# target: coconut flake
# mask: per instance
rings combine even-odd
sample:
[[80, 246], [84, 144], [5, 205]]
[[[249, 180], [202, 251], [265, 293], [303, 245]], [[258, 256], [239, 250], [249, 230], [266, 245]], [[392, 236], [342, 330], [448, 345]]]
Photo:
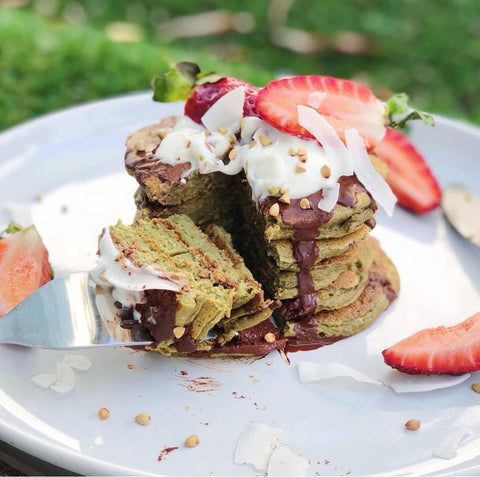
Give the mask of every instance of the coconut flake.
[[215, 102], [206, 112], [202, 117], [201, 120], [205, 127], [211, 131], [215, 131], [220, 127], [226, 127], [230, 129], [234, 132], [239, 131], [241, 120], [243, 116], [243, 108], [245, 100], [245, 90], [243, 86], [241, 86], [227, 93]]
[[384, 384], [397, 393], [424, 392], [455, 386], [467, 380], [470, 376], [470, 374], [465, 374], [457, 376], [445, 375], [410, 375], [392, 369], [382, 380]]
[[452, 429], [436, 443], [433, 450], [433, 456], [443, 459], [452, 459], [457, 455], [457, 451], [462, 441], [471, 434], [471, 430], [464, 426]]
[[90, 369], [92, 363], [88, 357], [81, 355], [68, 354], [64, 357], [63, 362], [69, 366], [74, 369], [81, 370], [85, 371]]
[[307, 100], [307, 105], [313, 108], [318, 109], [321, 105], [325, 98], [326, 98], [327, 94], [326, 92], [317, 91], [313, 91], [315, 92], [310, 93]]
[[69, 392], [74, 388], [75, 380], [75, 376], [72, 368], [68, 364], [59, 361], [56, 365], [56, 374], [57, 380], [49, 387], [58, 393], [63, 394]]
[[353, 163], [350, 154], [345, 145], [339, 137], [335, 130], [326, 119], [315, 110], [310, 107], [300, 105], [297, 106], [298, 120], [299, 125], [308, 130], [322, 146], [327, 154], [338, 167], [337, 178], [344, 175], [348, 176], [353, 174]]
[[323, 211], [328, 212], [332, 211], [336, 204], [337, 203], [340, 189], [340, 185], [338, 182], [334, 184], [333, 183], [332, 187], [322, 189], [322, 196], [318, 203], [318, 208]]
[[390, 217], [393, 213], [393, 210], [396, 202], [396, 198], [389, 186], [376, 170], [371, 162], [363, 139], [355, 129], [349, 129], [345, 131], [345, 141], [352, 158], [354, 171], [358, 179], [371, 194], [374, 199], [386, 212]]
[[257, 470], [264, 471], [267, 469], [274, 442], [278, 439], [281, 429], [274, 428], [262, 423], [255, 422], [251, 422], [242, 433], [239, 437], [235, 451], [234, 462], [237, 464], [252, 464]]
[[309, 465], [308, 461], [302, 457], [292, 452], [291, 450], [284, 446], [278, 446], [273, 452], [268, 463], [267, 474], [269, 476], [299, 476], [306, 475], [306, 470]]
[[302, 383], [308, 383], [314, 381], [320, 381], [326, 379], [341, 377], [348, 377], [360, 382], [380, 385], [384, 384], [381, 381], [375, 380], [360, 372], [344, 364], [336, 362], [318, 363], [303, 361], [298, 364], [299, 378]]
[[40, 373], [30, 378], [33, 383], [44, 389], [46, 389], [50, 387], [57, 381], [57, 377], [56, 374], [50, 373]]

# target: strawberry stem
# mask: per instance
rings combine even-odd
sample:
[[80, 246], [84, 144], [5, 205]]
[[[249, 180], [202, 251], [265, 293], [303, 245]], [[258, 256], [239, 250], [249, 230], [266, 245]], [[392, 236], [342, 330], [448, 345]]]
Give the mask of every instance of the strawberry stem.
[[4, 235], [15, 233], [23, 230], [23, 227], [22, 227], [18, 224], [12, 221], [8, 224], [7, 228], [0, 233], [0, 239], [4, 237]]
[[153, 77], [151, 84], [153, 91], [153, 101], [166, 102], [184, 101], [189, 97], [193, 88], [197, 85], [211, 82], [215, 82], [223, 77], [212, 72], [206, 73], [202, 73], [199, 66], [195, 63], [191, 62], [178, 62], [175, 67], [171, 69], [166, 73]]
[[[425, 123], [434, 127], [434, 118], [430, 114], [410, 108], [408, 104], [408, 96], [404, 93], [394, 95], [387, 101], [385, 110], [386, 120], [386, 127], [393, 129], [403, 128], [406, 127], [407, 122], [411, 120], [420, 119]], [[406, 113], [404, 117], [398, 119], [393, 117]]]

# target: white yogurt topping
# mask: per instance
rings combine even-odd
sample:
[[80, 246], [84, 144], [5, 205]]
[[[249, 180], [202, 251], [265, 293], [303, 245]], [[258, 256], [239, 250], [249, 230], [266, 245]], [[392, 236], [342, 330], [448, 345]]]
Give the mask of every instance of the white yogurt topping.
[[[354, 148], [344, 144], [328, 121], [310, 106], [318, 107], [327, 93], [313, 91], [309, 97], [309, 106], [298, 106], [298, 122], [316, 138], [311, 140], [299, 138], [276, 129], [258, 117], [243, 117], [244, 87], [239, 87], [220, 98], [202, 117], [203, 126], [186, 117], [181, 118], [172, 130], [161, 142], [155, 154], [160, 161], [167, 164], [190, 163], [191, 167], [184, 173], [184, 177], [195, 171], [203, 174], [217, 171], [230, 175], [238, 174], [243, 168], [252, 190], [253, 199], [257, 202], [272, 194], [271, 189], [288, 191], [290, 199], [300, 199], [321, 190], [325, 191], [318, 207], [327, 212], [331, 211], [337, 202], [339, 189], [338, 181], [341, 176], [356, 173], [355, 164], [364, 164], [367, 153], [362, 137], [358, 136], [362, 150], [361, 161], [356, 157], [359, 153], [358, 140]], [[374, 180], [364, 185], [387, 211], [391, 215], [393, 194], [381, 177], [368, 171], [369, 177], [373, 174]], [[389, 200], [381, 200], [386, 193]], [[380, 183], [380, 193], [375, 192]]]
[[126, 307], [132, 306], [137, 303], [141, 303], [145, 301], [144, 290], [154, 289], [167, 290], [178, 292], [187, 285], [180, 274], [173, 276], [167, 274], [157, 269], [151, 265], [138, 267], [129, 259], [121, 256], [119, 251], [113, 242], [108, 228], [106, 228], [99, 241], [99, 257], [97, 260], [97, 266], [91, 273], [92, 279], [101, 286], [112, 287], [112, 292], [114, 299]]

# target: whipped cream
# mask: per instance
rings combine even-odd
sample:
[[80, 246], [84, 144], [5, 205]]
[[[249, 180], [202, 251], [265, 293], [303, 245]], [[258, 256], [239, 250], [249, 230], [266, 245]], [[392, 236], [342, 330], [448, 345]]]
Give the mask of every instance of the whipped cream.
[[368, 154], [363, 140], [355, 130], [349, 130], [352, 140], [345, 144], [328, 121], [315, 110], [323, 100], [326, 93], [314, 92], [309, 95], [309, 106], [298, 105], [298, 122], [316, 138], [310, 140], [284, 133], [257, 117], [243, 117], [244, 87], [239, 87], [227, 93], [211, 106], [202, 118], [202, 125], [186, 117], [181, 118], [160, 144], [155, 154], [155, 158], [166, 164], [190, 163], [190, 168], [184, 172], [184, 177], [195, 171], [204, 174], [218, 171], [232, 176], [244, 170], [252, 191], [252, 197], [257, 203], [268, 196], [288, 192], [290, 199], [302, 199], [322, 189], [323, 197], [317, 207], [330, 213], [338, 200], [339, 188], [339, 178], [357, 173], [358, 178], [390, 216], [396, 201], [388, 185], [369, 163]]
[[139, 303], [147, 302], [143, 291], [153, 289], [168, 290], [177, 292], [186, 287], [185, 277], [180, 274], [167, 274], [159, 270], [152, 265], [138, 267], [132, 261], [125, 257], [122, 257], [120, 252], [114, 244], [107, 226], [101, 236], [99, 242], [99, 257], [97, 260], [97, 266], [91, 273], [92, 280], [99, 285], [105, 287], [113, 288], [112, 293], [113, 298], [127, 308]]

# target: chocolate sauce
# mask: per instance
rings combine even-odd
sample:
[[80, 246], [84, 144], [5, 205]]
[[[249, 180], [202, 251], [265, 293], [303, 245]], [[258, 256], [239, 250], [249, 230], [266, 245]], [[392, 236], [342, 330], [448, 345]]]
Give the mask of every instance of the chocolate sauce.
[[136, 309], [141, 313], [141, 323], [151, 334], [156, 342], [165, 341], [174, 338], [173, 329], [175, 326], [175, 316], [177, 309], [177, 300], [175, 292], [167, 290], [145, 290], [146, 299], [148, 304], [148, 310], [141, 304], [137, 304]]
[[[300, 199], [291, 199], [289, 204], [279, 203], [281, 217], [284, 224], [293, 228], [294, 232], [292, 243], [294, 256], [299, 268], [297, 275], [297, 286], [298, 296], [293, 299], [283, 301], [283, 314], [286, 319], [293, 319], [308, 316], [314, 314], [317, 308], [316, 295], [311, 270], [317, 260], [319, 252], [316, 241], [318, 229], [332, 218], [334, 211], [326, 212], [317, 208], [323, 194], [321, 190], [306, 197], [310, 203], [310, 209], [301, 209], [300, 204]], [[368, 193], [354, 174], [350, 176], [342, 176], [339, 180], [340, 188], [339, 192], [338, 203], [346, 207], [355, 208], [357, 204], [357, 195], [363, 192]], [[259, 206], [264, 213], [269, 210], [272, 204], [279, 200], [275, 197], [267, 197]], [[375, 225], [375, 219], [369, 219], [368, 224], [372, 229]], [[377, 207], [375, 201], [372, 198], [370, 206], [374, 211]]]

